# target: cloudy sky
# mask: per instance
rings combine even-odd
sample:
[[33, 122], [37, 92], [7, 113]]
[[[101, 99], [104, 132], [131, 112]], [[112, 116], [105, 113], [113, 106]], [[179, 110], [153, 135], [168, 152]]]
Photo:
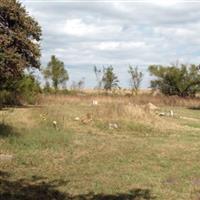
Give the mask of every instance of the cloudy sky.
[[169, 64], [178, 60], [185, 63], [200, 63], [200, 2], [196, 1], [157, 0], [127, 1], [94, 1], [40, 0], [21, 0], [29, 12], [42, 26], [43, 36], [41, 44], [42, 52], [42, 63], [44, 67], [49, 60], [51, 55], [54, 54], [59, 58], [64, 61], [70, 75], [70, 81], [74, 80], [77, 81], [84, 77], [86, 83], [86, 87], [95, 87], [95, 77], [93, 71], [93, 65], [104, 66], [111, 64], [115, 66], [115, 71], [119, 77], [121, 86], [126, 87], [129, 85], [128, 66], [130, 64], [139, 66], [140, 70], [145, 72], [143, 87], [147, 87], [149, 82], [149, 77], [146, 71], [148, 65], [153, 64]]

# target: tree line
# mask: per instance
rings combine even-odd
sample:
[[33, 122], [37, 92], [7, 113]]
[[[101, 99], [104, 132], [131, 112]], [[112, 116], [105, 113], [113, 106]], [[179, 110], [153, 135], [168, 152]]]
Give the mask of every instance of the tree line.
[[[44, 75], [45, 82], [44, 91], [47, 92], [53, 92], [55, 93], [62, 89], [66, 89], [66, 83], [69, 79], [69, 75], [67, 70], [64, 66], [64, 62], [60, 61], [55, 55], [52, 55], [50, 60], [47, 66], [42, 70], [41, 70], [43, 75]], [[114, 69], [112, 65], [111, 65], [107, 67], [102, 67], [102, 69], [98, 69], [97, 66], [94, 66], [94, 73], [96, 78], [97, 84], [98, 85], [94, 88], [97, 89], [103, 89], [106, 91], [112, 90], [112, 89], [116, 88], [120, 89], [118, 76], [114, 73]], [[128, 72], [130, 75], [130, 84], [132, 92], [133, 95], [133, 93], [137, 94], [143, 77], [143, 73], [138, 70], [138, 67], [132, 67], [130, 64]], [[78, 83], [72, 82], [71, 90], [81, 89], [84, 83], [83, 79], [77, 82]]]
[[[17, 103], [19, 98], [23, 97], [29, 101], [34, 101], [35, 95], [41, 92], [59, 91], [61, 86], [66, 89], [66, 83], [69, 79], [69, 75], [65, 67], [64, 62], [60, 61], [55, 55], [52, 56], [50, 61], [46, 67], [41, 69], [40, 57], [41, 55], [40, 45], [42, 33], [42, 29], [36, 20], [29, 15], [24, 6], [17, 0], [1, 0], [0, 3], [0, 82], [0, 104], [8, 103], [11, 104]], [[199, 66], [193, 64], [189, 65], [181, 64], [175, 64], [170, 66], [154, 65], [149, 66], [149, 72], [154, 78], [151, 82], [150, 88], [157, 89], [166, 95], [177, 95], [183, 97], [190, 96], [194, 97], [200, 90], [200, 73]], [[107, 91], [111, 90], [114, 88], [119, 88], [119, 80], [116, 74], [115, 74], [113, 66], [104, 67], [99, 70], [95, 65], [94, 70], [97, 82], [97, 88]], [[143, 78], [143, 74], [137, 67], [129, 66], [130, 83], [131, 89], [133, 94], [137, 94]], [[33, 73], [34, 69], [41, 70], [46, 82], [43, 89]], [[79, 83], [73, 82], [72, 88], [81, 88], [84, 84], [84, 80], [80, 80]]]
[[[193, 97], [200, 91], [200, 73], [199, 66], [193, 64], [189, 65], [177, 63], [169, 66], [155, 65], [150, 65], [148, 69], [150, 73], [154, 78], [150, 83], [150, 87], [155, 90], [159, 90], [161, 92], [166, 95], [176, 95], [182, 97], [190, 96]], [[118, 88], [120, 89], [119, 83], [119, 79], [115, 73], [112, 65], [99, 69], [94, 65], [94, 71], [97, 83], [96, 89], [103, 89], [107, 91]], [[58, 89], [58, 84], [62, 84], [69, 79], [68, 72], [64, 67], [64, 63], [60, 61], [54, 56], [52, 56], [47, 68], [44, 71], [44, 73], [49, 79], [50, 77], [55, 91]], [[143, 79], [143, 73], [139, 70], [137, 66], [133, 66], [129, 65], [129, 69], [128, 72], [130, 76], [130, 87], [133, 94], [137, 95]], [[57, 62], [54, 61], [57, 60]]]

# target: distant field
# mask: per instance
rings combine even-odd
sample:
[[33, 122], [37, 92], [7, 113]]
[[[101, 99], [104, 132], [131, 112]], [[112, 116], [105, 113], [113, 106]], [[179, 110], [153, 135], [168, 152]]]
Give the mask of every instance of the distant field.
[[[0, 111], [0, 199], [5, 200], [25, 199], [30, 200], [50, 200], [56, 199], [63, 200], [67, 199], [76, 200], [127, 199], [137, 199], [196, 200], [200, 199], [200, 100], [156, 97], [141, 95], [137, 97], [81, 96], [55, 96], [41, 97], [38, 106], [4, 109]], [[150, 101], [158, 109], [152, 109], [147, 105]], [[169, 114], [173, 110], [173, 117]]]

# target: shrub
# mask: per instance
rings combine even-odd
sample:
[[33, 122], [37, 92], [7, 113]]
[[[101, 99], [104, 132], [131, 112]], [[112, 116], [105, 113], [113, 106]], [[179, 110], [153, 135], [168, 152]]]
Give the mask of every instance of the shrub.
[[169, 66], [153, 65], [149, 67], [149, 70], [152, 76], [153, 75], [158, 78], [157, 79], [151, 81], [151, 87], [154, 89], [159, 89], [163, 94], [168, 95], [177, 95], [183, 97], [190, 96], [194, 97], [199, 90], [200, 92], [200, 72], [198, 67], [194, 65], [188, 65], [190, 66], [184, 65], [182, 64], [181, 66], [177, 66], [173, 65], [174, 66]]
[[30, 74], [31, 75], [24, 75], [20, 81], [18, 82], [17, 86], [17, 90], [20, 97], [26, 102], [30, 104], [35, 104], [37, 97], [37, 96], [41, 91], [39, 83], [35, 78], [34, 76]]
[[129, 64], [129, 69], [128, 73], [130, 74], [131, 78], [130, 82], [131, 84], [132, 95], [134, 92], [137, 96], [138, 92], [138, 91], [140, 87], [142, 81], [143, 75], [143, 73], [138, 70], [138, 67], [134, 67], [134, 68], [130, 65]]
[[19, 101], [17, 97], [16, 93], [9, 91], [5, 90], [1, 90], [3, 91], [0, 91], [0, 108], [1, 108], [5, 105], [18, 105], [19, 103]]
[[106, 91], [111, 90], [113, 88], [119, 88], [118, 84], [119, 82], [118, 78], [115, 74], [113, 70], [113, 68], [114, 67], [110, 66], [106, 68], [105, 67], [103, 74], [102, 83], [103, 81], [103, 86]]

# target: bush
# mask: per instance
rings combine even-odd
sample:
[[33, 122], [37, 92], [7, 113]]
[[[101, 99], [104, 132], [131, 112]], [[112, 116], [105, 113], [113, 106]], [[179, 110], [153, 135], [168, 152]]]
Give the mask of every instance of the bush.
[[103, 83], [103, 87], [106, 91], [111, 90], [113, 89], [111, 88], [119, 88], [118, 82], [119, 83], [118, 77], [116, 76], [113, 70], [113, 68], [114, 67], [110, 66], [106, 68], [105, 68], [103, 72], [102, 83]]
[[183, 97], [189, 96], [193, 97], [197, 94], [196, 93], [200, 91], [200, 72], [198, 67], [194, 65], [191, 65], [187, 66], [182, 64], [181, 66], [170, 66], [164, 67], [166, 66], [153, 65], [149, 67], [149, 70], [151, 74], [152, 75], [158, 78], [157, 79], [151, 81], [151, 87], [154, 89], [159, 89], [163, 94], [168, 95], [177, 95]]
[[5, 90], [1, 90], [3, 91], [0, 91], [0, 108], [4, 106], [5, 105], [18, 105], [19, 103], [19, 101], [16, 95], [16, 93], [9, 91]]
[[25, 74], [19, 79], [14, 81], [12, 80], [7, 80], [6, 84], [5, 84], [3, 89], [0, 90], [0, 107], [2, 107], [6, 105], [20, 105], [22, 100], [24, 102], [25, 102], [29, 104], [33, 104], [36, 102], [38, 93], [42, 92], [41, 91], [38, 81], [35, 79], [33, 75], [25, 75]]
[[33, 75], [24, 75], [22, 79], [18, 82], [17, 86], [17, 90], [19, 95], [21, 99], [29, 104], [35, 104], [38, 95], [41, 91], [41, 90], [40, 86], [38, 82], [34, 77]]
[[134, 92], [136, 96], [138, 93], [138, 91], [140, 87], [142, 81], [143, 75], [143, 73], [138, 70], [138, 67], [134, 67], [134, 68], [130, 65], [129, 64], [129, 69], [128, 73], [129, 73], [131, 77], [130, 81], [131, 85], [132, 95]]

